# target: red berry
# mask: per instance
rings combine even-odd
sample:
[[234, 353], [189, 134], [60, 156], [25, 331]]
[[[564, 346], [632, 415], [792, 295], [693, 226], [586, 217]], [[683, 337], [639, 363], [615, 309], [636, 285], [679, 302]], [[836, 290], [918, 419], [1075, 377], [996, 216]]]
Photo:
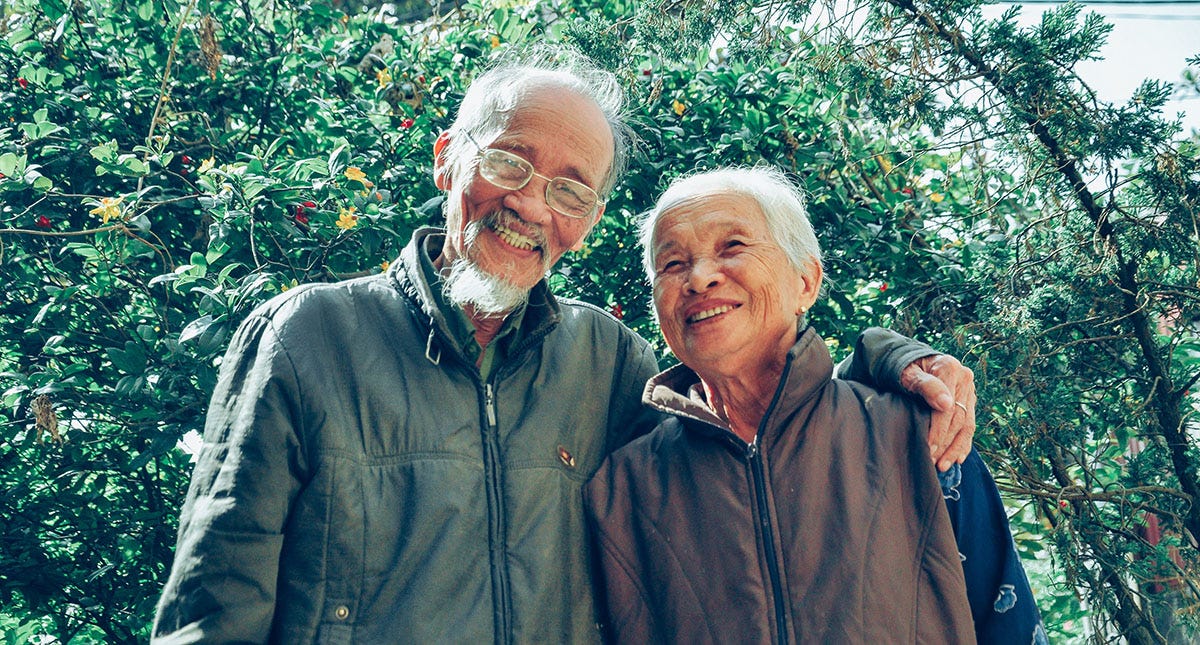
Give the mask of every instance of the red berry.
[[297, 212], [294, 218], [297, 223], [306, 225], [309, 223], [309, 219], [307, 215], [302, 211]]
[[28, 87], [28, 81], [24, 78], [17, 78], [17, 82], [19, 86], [23, 89], [27, 89]]
[[652, 70], [650, 69], [646, 69], [642, 71], [643, 76], [648, 76], [652, 75]]
[[619, 320], [623, 320], [623, 311], [622, 307], [618, 304], [613, 304], [610, 310], [613, 316]]
[[882, 282], [879, 288], [879, 289], [882, 293], [888, 289], [888, 283], [886, 282]]
[[405, 118], [399, 123], [400, 127], [406, 129], [411, 128], [414, 124], [414, 120], [410, 118]]
[[316, 206], [315, 202], [310, 201], [306, 201], [302, 203], [302, 206], [306, 208], [315, 208]]
[[424, 84], [426, 79], [424, 75], [418, 75], [417, 80], [420, 83]]
[[181, 162], [185, 165], [189, 165], [192, 161], [190, 157], [186, 155], [182, 155], [181, 158]]
[[914, 192], [912, 188], [907, 187], [902, 189], [901, 190], [900, 192], [908, 196], [913, 196]]
[[40, 215], [36, 220], [35, 224], [38, 228], [49, 229], [52, 225], [51, 221], [48, 217], [44, 215]]

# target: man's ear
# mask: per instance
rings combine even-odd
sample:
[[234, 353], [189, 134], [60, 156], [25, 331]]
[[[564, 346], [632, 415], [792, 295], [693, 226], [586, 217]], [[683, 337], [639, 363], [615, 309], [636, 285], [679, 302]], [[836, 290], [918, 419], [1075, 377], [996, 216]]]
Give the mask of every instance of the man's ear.
[[435, 184], [438, 189], [445, 191], [451, 189], [451, 183], [452, 169], [449, 161], [447, 149], [450, 139], [449, 131], [443, 131], [436, 140], [433, 147], [434, 159], [434, 174]]
[[586, 230], [576, 243], [570, 249], [570, 251], [578, 251], [582, 249], [586, 240], [594, 227], [598, 223], [604, 212], [605, 204], [601, 204], [597, 209], [597, 211], [590, 221]]

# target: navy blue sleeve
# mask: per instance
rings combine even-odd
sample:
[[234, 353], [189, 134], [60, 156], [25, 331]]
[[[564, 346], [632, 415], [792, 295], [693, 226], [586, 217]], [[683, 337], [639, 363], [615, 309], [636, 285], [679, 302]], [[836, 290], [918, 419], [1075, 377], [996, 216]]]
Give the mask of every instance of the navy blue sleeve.
[[963, 566], [968, 596], [978, 642], [982, 645], [1016, 643], [1047, 644], [1048, 640], [1029, 584], [1011, 534], [1005, 509], [992, 476], [976, 451], [972, 450], [965, 461], [938, 475], [954, 530]]

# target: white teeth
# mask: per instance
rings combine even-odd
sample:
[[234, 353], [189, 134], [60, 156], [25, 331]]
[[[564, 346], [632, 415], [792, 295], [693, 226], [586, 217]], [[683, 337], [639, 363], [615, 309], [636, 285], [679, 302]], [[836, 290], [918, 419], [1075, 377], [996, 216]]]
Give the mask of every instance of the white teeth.
[[510, 245], [523, 250], [531, 250], [537, 247], [537, 243], [534, 239], [527, 237], [500, 224], [494, 224], [492, 228], [495, 233], [503, 240]]
[[712, 308], [700, 312], [688, 318], [687, 321], [693, 323], [707, 319], [734, 309], [733, 306], [726, 305]]

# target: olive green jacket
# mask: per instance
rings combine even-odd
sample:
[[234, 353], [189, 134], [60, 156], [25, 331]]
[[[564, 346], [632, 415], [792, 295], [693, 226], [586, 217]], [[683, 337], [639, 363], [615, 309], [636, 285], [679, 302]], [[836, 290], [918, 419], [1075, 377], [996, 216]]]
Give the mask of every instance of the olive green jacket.
[[638, 403], [642, 386], [658, 370], [655, 355], [646, 342], [597, 307], [553, 297], [542, 283], [534, 290], [516, 344], [486, 382], [451, 339], [416, 260], [421, 247], [441, 249], [440, 231], [422, 229], [386, 275], [294, 289], [258, 308], [239, 329], [224, 359], [181, 523], [175, 562], [159, 607], [153, 635], [157, 642], [233, 641], [294, 643], [491, 642], [580, 642], [597, 639], [583, 524], [581, 487], [608, 453], [657, 420]]

